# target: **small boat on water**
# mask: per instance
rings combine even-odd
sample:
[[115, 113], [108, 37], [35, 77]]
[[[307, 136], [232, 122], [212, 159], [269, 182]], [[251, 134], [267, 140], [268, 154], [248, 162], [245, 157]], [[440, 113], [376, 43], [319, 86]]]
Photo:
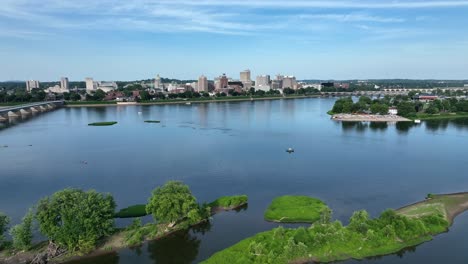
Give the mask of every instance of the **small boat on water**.
[[420, 124], [421, 122], [421, 120], [417, 119], [413, 121], [417, 124]]
[[191, 105], [191, 102], [187, 102], [186, 105]]
[[289, 153], [290, 153], [290, 154], [294, 152], [294, 149], [293, 148], [289, 148], [285, 151]]

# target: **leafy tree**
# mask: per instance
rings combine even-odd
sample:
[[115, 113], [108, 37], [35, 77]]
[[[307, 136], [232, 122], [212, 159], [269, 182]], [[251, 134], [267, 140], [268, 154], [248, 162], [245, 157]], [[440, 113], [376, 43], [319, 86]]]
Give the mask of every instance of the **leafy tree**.
[[10, 218], [6, 215], [4, 213], [0, 212], [0, 249], [2, 249], [5, 241], [4, 233], [7, 229], [7, 225], [8, 226], [10, 222]]
[[82, 100], [81, 99], [81, 97], [79, 93], [74, 93], [70, 95], [70, 99], [74, 101]]
[[373, 103], [375, 104], [372, 104], [370, 109], [373, 114], [386, 114], [388, 113], [388, 109], [389, 107], [387, 105], [378, 103]]
[[426, 110], [425, 112], [428, 114], [435, 114], [439, 113], [439, 109], [434, 105], [430, 105]]
[[77, 250], [86, 252], [93, 249], [98, 239], [111, 234], [114, 230], [114, 215], [116, 205], [112, 196], [108, 194], [100, 194], [93, 190], [87, 192], [77, 189], [65, 189], [54, 194], [39, 201], [37, 209], [36, 217], [38, 221], [41, 233], [56, 243], [67, 248], [71, 251]]
[[284, 88], [283, 91], [283, 93], [287, 95], [294, 94], [295, 93], [294, 89], [288, 88]]
[[406, 117], [415, 115], [416, 113], [415, 104], [411, 102], [402, 102], [397, 105], [397, 108], [399, 115]]
[[150, 100], [150, 95], [148, 91], [143, 91], [141, 92], [140, 93], [140, 99], [144, 101]]
[[332, 210], [329, 208], [327, 207], [323, 209], [320, 214], [320, 218], [319, 222], [322, 224], [329, 224], [331, 222], [332, 216]]
[[94, 93], [94, 99], [98, 101], [102, 101], [106, 95], [106, 94], [103, 90], [99, 89]]
[[178, 181], [169, 181], [164, 186], [156, 188], [153, 192], [146, 207], [147, 214], [152, 214], [155, 221], [163, 223], [168, 223], [169, 227], [173, 227], [178, 221], [184, 218], [189, 217], [193, 222], [200, 218], [198, 214], [199, 207], [194, 196], [192, 194], [188, 186]]
[[354, 231], [358, 232], [362, 234], [366, 234], [368, 230], [369, 215], [367, 211], [363, 210], [359, 211], [354, 212], [350, 219], [350, 224], [349, 222], [348, 228]]
[[18, 250], [27, 250], [31, 248], [32, 241], [33, 235], [32, 227], [34, 218], [33, 211], [30, 209], [27, 214], [26, 214], [22, 220], [22, 223], [19, 224], [14, 226], [10, 229], [10, 235], [12, 236], [13, 242], [13, 247]]

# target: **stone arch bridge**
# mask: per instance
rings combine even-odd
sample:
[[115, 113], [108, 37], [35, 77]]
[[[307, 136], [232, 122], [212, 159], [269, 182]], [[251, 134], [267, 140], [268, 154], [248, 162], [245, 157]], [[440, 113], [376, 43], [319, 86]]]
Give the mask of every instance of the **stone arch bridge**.
[[64, 101], [48, 101], [46, 102], [39, 102], [21, 105], [4, 107], [0, 107], [0, 122], [7, 122], [11, 120], [11, 119], [15, 119], [27, 117], [32, 115], [41, 113], [51, 111], [60, 107], [64, 105]]

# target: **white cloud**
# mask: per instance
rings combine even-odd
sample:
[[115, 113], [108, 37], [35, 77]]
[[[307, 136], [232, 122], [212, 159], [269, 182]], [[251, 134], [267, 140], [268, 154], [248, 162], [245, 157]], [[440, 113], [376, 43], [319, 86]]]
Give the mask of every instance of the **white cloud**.
[[350, 14], [307, 14], [299, 15], [299, 18], [306, 19], [331, 20], [341, 22], [368, 22], [389, 23], [401, 23], [406, 21], [405, 19], [401, 18], [387, 17], [375, 16], [364, 14], [358, 14], [352, 13]]

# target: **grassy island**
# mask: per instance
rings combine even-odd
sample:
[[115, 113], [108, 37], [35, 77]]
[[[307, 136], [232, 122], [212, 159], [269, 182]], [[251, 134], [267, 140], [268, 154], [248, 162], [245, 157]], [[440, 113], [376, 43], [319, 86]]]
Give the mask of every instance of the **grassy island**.
[[235, 245], [215, 254], [202, 263], [297, 263], [322, 262], [331, 262], [349, 259], [358, 259], [395, 253], [405, 248], [423, 243], [432, 239], [434, 235], [447, 231], [455, 216], [468, 209], [468, 193], [445, 195], [428, 195], [427, 199], [421, 202], [410, 205], [397, 210], [386, 210], [377, 218], [371, 219], [366, 211], [357, 211], [351, 216], [349, 226], [344, 226], [338, 221], [331, 222], [327, 217], [321, 217], [320, 221], [307, 228], [302, 227], [289, 229], [281, 227], [276, 228], [270, 231], [260, 233], [254, 236], [241, 241]]
[[88, 124], [88, 126], [111, 126], [116, 124], [119, 122], [111, 121], [109, 122], [97, 122]]
[[274, 199], [265, 212], [264, 216], [265, 220], [277, 222], [290, 223], [298, 222], [305, 223], [312, 223], [320, 219], [321, 213], [324, 210], [328, 208], [325, 203], [318, 199], [306, 196], [292, 196], [286, 195]]
[[214, 201], [209, 204], [213, 212], [223, 210], [233, 210], [243, 206], [247, 204], [248, 200], [248, 196], [246, 195], [236, 195], [234, 196], [227, 196], [221, 197]]

